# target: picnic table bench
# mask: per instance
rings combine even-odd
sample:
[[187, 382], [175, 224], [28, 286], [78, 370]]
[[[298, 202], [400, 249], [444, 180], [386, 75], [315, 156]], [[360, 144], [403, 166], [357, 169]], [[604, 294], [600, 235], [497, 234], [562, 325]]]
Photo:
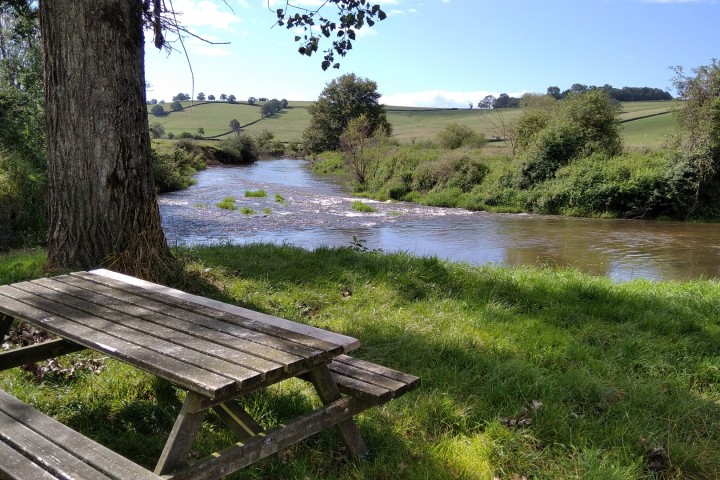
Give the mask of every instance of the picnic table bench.
[[[363, 456], [368, 450], [353, 419], [358, 413], [391, 400], [419, 386], [418, 377], [346, 355], [360, 345], [358, 339], [201, 297], [102, 269], [0, 286], [0, 344], [15, 318], [57, 335], [57, 339], [0, 353], [0, 371], [84, 349], [92, 349], [162, 378], [187, 392], [179, 414], [153, 473], [139, 466], [0, 390], [0, 472], [0, 479], [61, 478], [114, 479], [218, 479], [326, 429], [336, 427], [350, 454]], [[242, 407], [238, 399], [250, 392], [295, 377], [312, 382], [323, 406], [266, 431]], [[212, 408], [240, 440], [205, 459], [190, 464], [188, 455], [206, 414]]]

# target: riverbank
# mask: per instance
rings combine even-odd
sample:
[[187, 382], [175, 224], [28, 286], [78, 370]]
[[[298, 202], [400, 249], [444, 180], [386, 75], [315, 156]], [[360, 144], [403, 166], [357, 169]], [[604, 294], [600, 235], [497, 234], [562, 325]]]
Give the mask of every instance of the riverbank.
[[[720, 287], [718, 281], [660, 282], [633, 281], [619, 284], [566, 269], [475, 267], [404, 255], [362, 252], [352, 248], [305, 250], [288, 246], [254, 245], [209, 247], [177, 250], [187, 275], [174, 286], [275, 315], [352, 335], [363, 342], [357, 355], [422, 377], [421, 389], [360, 417], [360, 428], [375, 456], [369, 461], [345, 461], [333, 433], [322, 434], [243, 471], [242, 478], [494, 478], [615, 478], [720, 478], [720, 366], [718, 359]], [[0, 375], [1, 386], [149, 467], [157, 456], [180, 403], [176, 391], [106, 360], [101, 371], [81, 355], [64, 358], [61, 367], [76, 361], [75, 373], [58, 368], [39, 379], [30, 372], [18, 369]], [[271, 427], [315, 400], [303, 384], [284, 385], [282, 398], [271, 391], [256, 394], [246, 408]], [[43, 251], [0, 256], [0, 284], [43, 275]], [[199, 456], [211, 452], [224, 435], [214, 419], [205, 424], [195, 451]], [[89, 391], [83, 377], [101, 374], [108, 389]], [[289, 390], [293, 403], [282, 402]]]

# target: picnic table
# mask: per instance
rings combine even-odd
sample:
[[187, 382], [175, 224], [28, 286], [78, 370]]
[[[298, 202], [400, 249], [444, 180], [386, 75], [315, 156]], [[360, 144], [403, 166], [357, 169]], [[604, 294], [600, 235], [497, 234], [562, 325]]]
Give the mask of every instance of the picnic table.
[[[154, 470], [150, 472], [85, 437], [0, 390], [0, 457], [9, 459], [0, 464], [0, 478], [113, 478], [218, 479], [325, 429], [335, 427], [350, 454], [362, 456], [368, 450], [353, 419], [356, 414], [397, 397], [419, 386], [419, 378], [346, 355], [360, 345], [357, 339], [100, 269], [0, 286], [0, 344], [16, 318], [56, 335], [57, 339], [0, 353], [0, 371], [84, 349], [97, 351], [166, 380], [187, 392], [181, 409]], [[267, 431], [243, 409], [238, 399], [252, 391], [295, 377], [312, 382], [323, 406]], [[213, 409], [240, 440], [205, 459], [190, 464], [188, 456], [208, 410]]]

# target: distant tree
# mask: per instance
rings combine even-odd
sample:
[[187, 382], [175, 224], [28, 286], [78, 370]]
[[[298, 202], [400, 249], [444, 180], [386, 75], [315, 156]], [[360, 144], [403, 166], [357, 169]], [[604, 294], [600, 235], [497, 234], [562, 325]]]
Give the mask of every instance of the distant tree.
[[151, 105], [156, 105], [158, 103], [157, 99], [152, 99], [147, 102]]
[[288, 100], [283, 98], [284, 99], [280, 100], [282, 110], [288, 107]]
[[205, 94], [203, 92], [199, 92], [196, 97], [198, 101], [205, 101]]
[[478, 102], [478, 108], [481, 109], [492, 109], [495, 101], [495, 97], [492, 95], [486, 95], [482, 100]]
[[469, 109], [473, 109], [474, 105], [473, 102], [470, 101], [469, 104]]
[[238, 134], [242, 131], [240, 122], [236, 119], [234, 119], [229, 122], [229, 126], [234, 133]]
[[268, 98], [266, 97], [261, 97], [260, 96], [259, 101], [263, 102], [267, 102], [268, 100]]
[[228, 103], [234, 104], [235, 102], [236, 104], [236, 99], [235, 95], [230, 94], [227, 98]]
[[197, 134], [202, 137], [203, 136], [205, 135], [205, 129], [203, 127], [199, 127], [197, 130]]
[[519, 106], [520, 100], [519, 98], [511, 97], [506, 93], [502, 93], [495, 101], [493, 104], [493, 108], [497, 109], [504, 108], [516, 108]]
[[257, 101], [257, 98], [252, 96], [250, 96], [247, 101], [248, 104], [251, 105], [255, 105]]
[[561, 99], [562, 97], [561, 91], [559, 87], [555, 86], [551, 86], [547, 88], [547, 95], [556, 99]]
[[208, 101], [213, 102], [217, 99], [216, 98], [214, 95], [210, 94], [209, 96], [208, 94], [208, 98], [207, 96]]
[[172, 111], [178, 111], [183, 109], [183, 106], [180, 100], [175, 100], [171, 103], [170, 107]]
[[553, 96], [543, 95], [544, 94], [525, 93], [521, 98], [519, 103], [519, 107], [524, 108], [547, 109], [554, 104], [556, 100]]
[[263, 104], [261, 110], [262, 117], [274, 115], [283, 109], [282, 105], [280, 101], [276, 99], [273, 99]]
[[173, 97], [172, 100], [173, 101], [190, 101], [191, 99], [189, 95], [184, 93], [179, 93]]
[[339, 138], [339, 143], [344, 163], [350, 168], [359, 184], [364, 185], [367, 180], [368, 169], [371, 162], [370, 158], [364, 154], [364, 150], [371, 143], [372, 131], [372, 126], [365, 115], [363, 114], [348, 121], [347, 126]]
[[155, 104], [151, 109], [151, 113], [156, 116], [162, 116], [166, 115], [165, 109], [161, 105], [157, 104]]
[[340, 145], [340, 136], [346, 129], [349, 121], [364, 114], [370, 126], [370, 135], [374, 135], [378, 131], [383, 131], [389, 135], [392, 130], [392, 125], [388, 122], [385, 108], [379, 101], [381, 94], [377, 92], [377, 86], [376, 82], [358, 77], [353, 73], [340, 76], [328, 83], [321, 93], [317, 101], [309, 105], [310, 122], [303, 134], [304, 143], [307, 150], [312, 153], [338, 149]]
[[219, 98], [221, 102], [222, 101], [227, 101], [227, 97], [228, 98], [226, 94], [222, 93]]

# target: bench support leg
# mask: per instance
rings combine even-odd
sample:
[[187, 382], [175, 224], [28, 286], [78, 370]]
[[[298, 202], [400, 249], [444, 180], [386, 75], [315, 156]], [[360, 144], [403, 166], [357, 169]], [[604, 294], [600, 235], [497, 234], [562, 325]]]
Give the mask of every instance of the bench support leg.
[[[332, 378], [329, 370], [327, 366], [321, 366], [308, 373], [309, 380], [312, 382], [323, 404], [328, 404], [341, 398], [341, 393]], [[368, 450], [366, 445], [355, 422], [351, 418], [338, 423], [336, 427], [346, 447], [351, 454], [357, 456], [367, 456]]]
[[13, 322], [13, 317], [0, 313], [0, 346], [3, 342], [5, 337], [8, 333], [10, 329]]
[[237, 436], [240, 441], [246, 440], [264, 431], [264, 430], [237, 402], [233, 400], [214, 407], [212, 408]]
[[188, 393], [180, 413], [176, 421], [155, 469], [155, 474], [160, 475], [167, 474], [185, 465], [186, 465], [189, 452], [201, 426], [206, 410], [197, 411], [197, 407], [202, 400], [201, 396], [193, 392]]

